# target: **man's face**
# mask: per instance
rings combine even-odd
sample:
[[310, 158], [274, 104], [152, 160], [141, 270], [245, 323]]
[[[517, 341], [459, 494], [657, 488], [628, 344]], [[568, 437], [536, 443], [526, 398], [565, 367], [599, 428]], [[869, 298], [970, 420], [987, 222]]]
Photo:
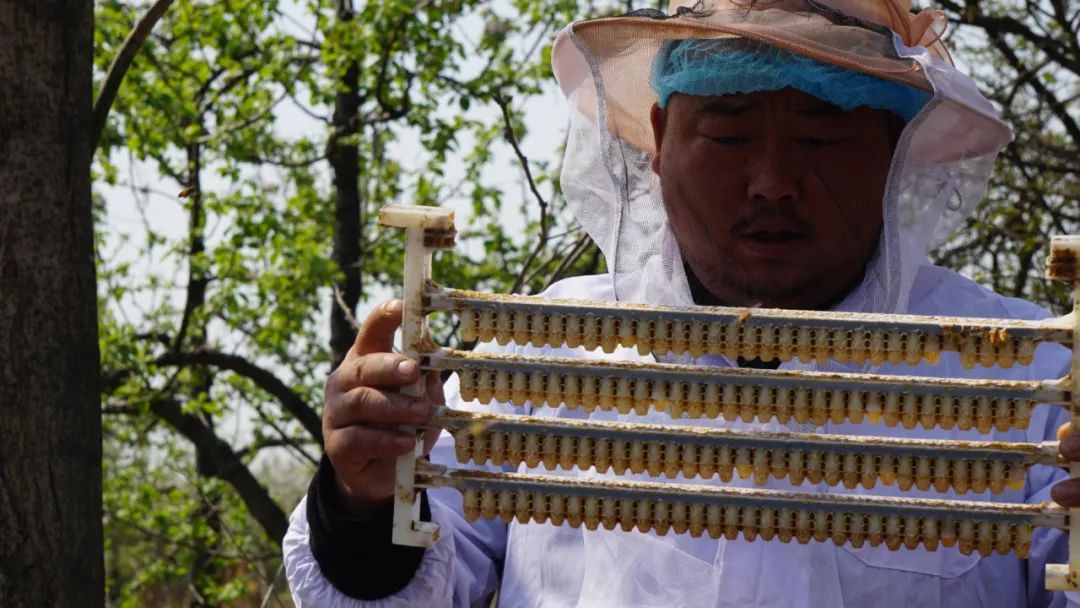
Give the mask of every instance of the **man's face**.
[[713, 97], [673, 95], [664, 111], [654, 105], [652, 116], [657, 152], [652, 166], [660, 178], [666, 209], [684, 259], [703, 287], [721, 304], [811, 309], [827, 307], [861, 281], [882, 229], [882, 200], [894, 145], [902, 124], [886, 112], [862, 108], [846, 112], [797, 90]]

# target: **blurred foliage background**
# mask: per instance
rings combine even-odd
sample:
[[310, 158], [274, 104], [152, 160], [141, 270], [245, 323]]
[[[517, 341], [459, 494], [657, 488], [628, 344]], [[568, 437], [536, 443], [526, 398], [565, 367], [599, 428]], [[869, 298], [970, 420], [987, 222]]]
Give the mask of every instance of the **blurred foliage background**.
[[[562, 276], [603, 271], [603, 260], [570, 217], [558, 186], [563, 110], [549, 68], [550, 44], [559, 28], [576, 19], [628, 12], [654, 3], [562, 0], [291, 0], [99, 0], [96, 4], [96, 81], [106, 100], [97, 109], [101, 129], [94, 169], [105, 446], [105, 527], [109, 606], [290, 606], [279, 555], [288, 513], [302, 494], [321, 451], [319, 414], [323, 380], [352, 343], [355, 320], [400, 284], [401, 241], [373, 224], [378, 206], [391, 202], [450, 205], [459, 211], [460, 247], [440, 260], [435, 274], [446, 284], [487, 290], [535, 292]], [[1069, 0], [940, 0], [954, 23], [948, 34], [956, 55], [1017, 130], [977, 216], [934, 256], [999, 291], [1061, 310], [1065, 296], [1041, 278], [1049, 235], [1079, 232], [1080, 118], [1073, 103], [1080, 91], [1080, 3]]]

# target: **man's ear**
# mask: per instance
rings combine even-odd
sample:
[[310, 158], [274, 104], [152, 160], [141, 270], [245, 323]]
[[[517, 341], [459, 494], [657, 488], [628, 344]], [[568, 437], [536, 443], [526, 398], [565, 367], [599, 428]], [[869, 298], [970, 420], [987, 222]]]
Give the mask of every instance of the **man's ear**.
[[650, 111], [650, 120], [653, 132], [655, 153], [651, 162], [651, 167], [654, 172], [659, 174], [660, 166], [660, 154], [663, 138], [665, 126], [665, 113], [664, 109], [660, 107], [658, 103], [654, 103]]

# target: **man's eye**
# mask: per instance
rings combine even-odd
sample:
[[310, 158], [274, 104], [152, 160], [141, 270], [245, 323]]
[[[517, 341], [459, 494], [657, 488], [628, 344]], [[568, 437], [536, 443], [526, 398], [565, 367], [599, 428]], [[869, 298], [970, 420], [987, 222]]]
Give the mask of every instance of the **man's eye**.
[[740, 146], [749, 143], [750, 139], [748, 137], [736, 136], [715, 136], [705, 135], [706, 138], [713, 142], [728, 146]]
[[825, 138], [803, 137], [798, 140], [800, 144], [806, 145], [812, 147], [828, 147], [839, 143], [843, 140], [834, 138]]

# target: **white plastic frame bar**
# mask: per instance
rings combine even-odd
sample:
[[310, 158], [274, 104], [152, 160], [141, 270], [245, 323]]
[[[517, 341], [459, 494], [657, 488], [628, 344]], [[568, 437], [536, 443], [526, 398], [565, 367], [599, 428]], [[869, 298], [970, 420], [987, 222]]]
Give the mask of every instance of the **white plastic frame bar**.
[[[578, 300], [555, 300], [534, 296], [492, 294], [437, 286], [432, 284], [427, 292], [428, 299], [427, 312], [449, 311], [458, 315], [494, 311], [511, 318], [515, 315], [564, 315], [589, 320], [599, 328], [607, 319], [671, 323], [698, 323], [712, 325], [770, 328], [785, 326], [828, 330], [869, 331], [941, 336], [946, 350], [954, 350], [948, 344], [967, 342], [992, 344], [1006, 338], [1029, 339], [1036, 343], [1053, 342], [1068, 346], [1075, 341], [1072, 316], [1035, 321], [1019, 320], [869, 313], [853, 313], [749, 308], [648, 306], [614, 302]], [[620, 334], [615, 344], [597, 344], [609, 352], [618, 344], [624, 346], [637, 345], [642, 355], [650, 350], [639, 343], [640, 337], [633, 333], [626, 335]], [[545, 346], [546, 342], [535, 337], [533, 328], [521, 328], [508, 342]], [[657, 354], [690, 352], [674, 344], [659, 349]]]
[[[1073, 309], [1071, 313], [1074, 337], [1080, 337], [1080, 236], [1054, 236], [1051, 243], [1051, 254], [1048, 260], [1047, 277], [1053, 279], [1068, 281], [1072, 287]], [[1080, 590], [1080, 509], [1074, 508], [1069, 510], [1069, 564], [1047, 564], [1046, 569], [1046, 587], [1051, 590], [1070, 591]], [[1073, 414], [1072, 422], [1073, 432], [1080, 432], [1080, 338], [1074, 338], [1072, 345], [1072, 365], [1070, 370], [1072, 401], [1071, 407]], [[1069, 468], [1071, 479], [1080, 478], [1080, 463], [1072, 463]]]
[[[1038, 381], [1004, 381], [849, 373], [801, 372], [712, 367], [676, 364], [575, 359], [554, 357], [524, 357], [436, 348], [421, 360], [426, 369], [464, 373], [479, 371], [500, 375], [502, 383], [478, 398], [482, 404], [494, 401], [556, 407], [567, 403], [568, 393], [537, 390], [536, 384], [547, 385], [551, 379], [571, 377], [589, 381], [597, 393], [594, 406], [603, 411], [609, 410], [645, 412], [644, 404], [649, 403], [648, 409], [667, 412], [678, 418], [683, 411], [692, 418], [725, 416], [738, 415], [741, 408], [732, 404], [725, 395], [736, 390], [764, 396], [779, 390], [785, 394], [795, 391], [822, 393], [826, 408], [822, 413], [831, 419], [838, 395], [880, 395], [884, 401], [865, 411], [887, 419], [891, 415], [913, 421], [921, 416], [920, 411], [907, 409], [906, 397], [916, 395], [928, 402], [951, 402], [957, 397], [967, 398], [973, 403], [984, 399], [1007, 400], [1026, 403], [1028, 415], [1036, 403], [1069, 406], [1070, 379], [1066, 378]], [[647, 392], [624, 398], [602, 393], [614, 387], [651, 381], [698, 388], [692, 400], [672, 396], [665, 390], [658, 394]], [[788, 416], [777, 421], [783, 423], [793, 419], [792, 404], [787, 404]], [[634, 401], [633, 407], [618, 401]], [[937, 427], [920, 422], [924, 428]], [[708, 384], [710, 392], [699, 388]]]
[[[548, 470], [596, 467], [601, 474], [611, 470], [618, 456], [606, 458], [604, 464], [590, 459], [583, 463], [581, 453], [571, 448], [576, 438], [586, 438], [592, 442], [588, 450], [602, 442], [625, 461], [640, 460], [639, 467], [658, 477], [662, 464], [652, 471], [650, 465], [669, 457], [667, 450], [699, 447], [726, 448], [728, 461], [719, 456], [709, 462], [709, 468], [717, 470], [726, 466], [745, 467], [746, 473], [738, 476], [777, 476], [765, 457], [767, 452], [774, 451], [782, 458], [786, 453], [827, 454], [835, 459], [834, 480], [828, 481], [829, 471], [818, 471], [828, 485], [839, 486], [843, 477], [849, 474], [847, 459], [890, 458], [922, 459], [929, 466], [957, 465], [969, 460], [1014, 464], [1021, 473], [1034, 464], [1062, 466], [1058, 442], [1024, 443], [913, 439], [736, 430], [721, 428], [590, 421], [544, 417], [506, 415], [458, 411], [443, 407], [430, 422], [430, 427], [447, 430], [456, 437], [463, 433], [478, 439], [493, 434], [536, 435], [536, 445], [512, 445], [500, 440], [497, 449], [503, 454], [536, 450], [532, 457], [540, 460]], [[905, 472], [889, 469], [891, 476], [916, 478], [924, 474], [912, 462], [912, 469]], [[667, 477], [683, 471], [681, 457], [675, 456], [669, 463]], [[467, 463], [461, 452], [470, 453], [469, 440], [459, 448], [458, 462]], [[482, 461], [470, 456], [478, 465], [497, 459], [489, 452]], [[861, 478], [866, 478], [866, 470], [855, 473]], [[874, 470], [870, 477], [876, 480], [881, 477]], [[562, 450], [554, 449], [557, 441]]]
[[[423, 351], [430, 349], [424, 310], [425, 287], [430, 278], [433, 251], [451, 245], [454, 232], [454, 216], [452, 210], [435, 207], [403, 206], [385, 206], [379, 212], [379, 223], [385, 226], [405, 229], [406, 239], [403, 300], [404, 306], [402, 326], [402, 354], [419, 361]], [[400, 545], [431, 547], [438, 538], [439, 528], [436, 524], [420, 521], [420, 496], [415, 485], [417, 461], [423, 457], [423, 439], [421, 431], [413, 427], [403, 427], [402, 430], [416, 434], [416, 446], [413, 452], [399, 457], [396, 463], [392, 543]], [[402, 388], [402, 393], [414, 396], [423, 396], [424, 382], [422, 377], [416, 384]]]
[[418, 469], [418, 485], [425, 487], [451, 487], [463, 491], [470, 489], [491, 489], [506, 492], [521, 492], [619, 498], [634, 500], [650, 499], [673, 503], [765, 506], [769, 508], [798, 510], [845, 511], [900, 516], [925, 516], [946, 519], [964, 519], [1024, 523], [1044, 528], [1067, 529], [1068, 523], [1064, 510], [1054, 505], [1036, 505], [1024, 503], [1004, 503], [838, 494], [816, 494], [759, 489], [645, 482], [629, 483], [611, 480], [451, 469], [437, 465], [425, 464]]

